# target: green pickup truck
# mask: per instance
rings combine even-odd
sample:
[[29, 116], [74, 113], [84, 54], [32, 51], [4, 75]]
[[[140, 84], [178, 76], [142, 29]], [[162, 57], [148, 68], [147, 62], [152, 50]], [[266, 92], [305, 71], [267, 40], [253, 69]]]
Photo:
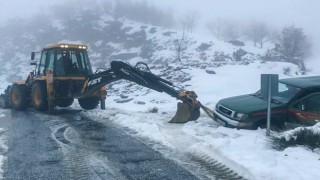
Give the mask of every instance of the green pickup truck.
[[[304, 125], [308, 126], [316, 124], [320, 119], [320, 76], [311, 76], [309, 77], [303, 77], [283, 79], [279, 80], [278, 92], [272, 95], [271, 106], [271, 126], [283, 128], [287, 125], [295, 126], [298, 125]], [[213, 111], [213, 115], [216, 121], [227, 127], [242, 129], [256, 129], [259, 127], [263, 128], [266, 127], [268, 100], [262, 97], [260, 91], [256, 92], [256, 93], [232, 97], [220, 100]]]

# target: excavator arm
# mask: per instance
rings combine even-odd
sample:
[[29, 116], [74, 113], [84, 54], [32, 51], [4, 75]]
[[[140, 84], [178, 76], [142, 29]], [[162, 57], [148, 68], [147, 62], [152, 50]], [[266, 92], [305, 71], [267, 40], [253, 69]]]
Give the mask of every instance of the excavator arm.
[[103, 86], [122, 79], [134, 82], [140, 85], [154, 90], [159, 92], [163, 92], [169, 94], [169, 95], [182, 101], [178, 103], [177, 113], [170, 122], [179, 123], [183, 123], [191, 120], [195, 120], [199, 118], [200, 114], [200, 102], [196, 100], [197, 96], [196, 93], [192, 91], [186, 91], [178, 88], [173, 85], [173, 83], [159, 77], [152, 73], [151, 72], [148, 67], [145, 63], [137, 63], [134, 67], [128, 64], [121, 61], [112, 61], [110, 69], [100, 72], [94, 74], [88, 77], [85, 88], [84, 88], [80, 97], [86, 97], [90, 95], [96, 91]]
[[[137, 63], [134, 67], [126, 63], [119, 61], [112, 61], [110, 69], [98, 72], [92, 75], [88, 76], [80, 95], [76, 98], [85, 98], [90, 96], [102, 87], [116, 81], [124, 79], [129, 81], [134, 82], [140, 85], [154, 90], [160, 92], [166, 93], [175, 98], [182, 101], [178, 103], [177, 112], [170, 122], [175, 123], [182, 123], [198, 119], [200, 115], [200, 108], [203, 108], [201, 103], [196, 99], [197, 97], [196, 93], [192, 91], [186, 91], [179, 88], [173, 85], [173, 83], [159, 77], [152, 73], [148, 67], [145, 63]], [[7, 86], [9, 87], [5, 91], [5, 93], [0, 95], [0, 107], [6, 108], [10, 108], [10, 90], [11, 86]]]

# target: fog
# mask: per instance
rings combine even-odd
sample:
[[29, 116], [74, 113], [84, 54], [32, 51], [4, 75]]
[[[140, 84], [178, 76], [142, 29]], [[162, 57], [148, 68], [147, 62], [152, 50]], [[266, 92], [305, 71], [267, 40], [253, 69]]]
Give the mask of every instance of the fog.
[[[202, 25], [206, 22], [218, 18], [224, 18], [243, 22], [248, 21], [259, 21], [264, 22], [279, 29], [283, 28], [285, 26], [295, 25], [295, 26], [303, 28], [307, 35], [312, 40], [314, 47], [314, 52], [319, 52], [320, 50], [320, 34], [319, 36], [320, 28], [320, 13], [319, 9], [320, 5], [320, 0], [310, 0], [306, 1], [302, 0], [267, 0], [269, 1], [261, 0], [190, 0], [186, 1], [182, 0], [154, 0], [153, 2], [158, 5], [163, 7], [170, 8], [175, 12], [183, 16], [189, 11], [198, 11], [201, 19]], [[318, 54], [314, 53], [314, 54], [318, 56]]]
[[[173, 13], [176, 13], [181, 16], [191, 10], [199, 12], [202, 20], [206, 19], [210, 19], [218, 17], [230, 18], [240, 20], [249, 20], [256, 19], [271, 22], [281, 26], [291, 24], [295, 24], [298, 26], [302, 26], [306, 27], [311, 25], [316, 28], [320, 28], [319, 26], [313, 26], [313, 25], [318, 23], [317, 21], [320, 17], [320, 13], [318, 9], [320, 6], [320, 1], [316, 0], [310, 0], [306, 1], [300, 0], [268, 0], [270, 1], [261, 0], [206, 0], [145, 0], [149, 3], [165, 8], [171, 9]], [[30, 0], [26, 1], [18, 0], [0, 0], [0, 21], [4, 21], [9, 18], [20, 17], [25, 17], [39, 11], [43, 11], [44, 7], [63, 2], [69, 0]]]
[[[303, 28], [309, 38], [313, 40], [314, 47], [316, 52], [320, 52], [320, 45], [317, 44], [320, 42], [320, 35], [318, 35], [320, 31], [320, 26], [319, 22], [320, 16], [320, 12], [318, 9], [320, 6], [320, 0], [310, 0], [306, 1], [302, 0], [267, 0], [269, 1], [261, 0], [144, 0], [148, 3], [164, 9], [167, 9], [175, 15], [177, 19], [184, 16], [187, 12], [197, 12], [199, 15], [197, 30], [205, 29], [204, 26], [206, 22], [219, 18], [224, 18], [242, 22], [249, 21], [261, 21], [280, 29], [285, 26], [294, 25]], [[18, 17], [22, 18], [27, 17], [37, 12], [45, 12], [47, 7], [58, 3], [62, 3], [69, 0], [30, 0], [26, 1], [20, 0], [0, 0], [0, 24], [2, 24], [9, 19]], [[104, 0], [95, 0], [99, 2]], [[125, 2], [129, 0], [121, 0]]]
[[45, 11], [43, 10], [48, 6], [55, 4], [59, 2], [59, 0], [26, 0], [28, 1], [20, 0], [1, 0], [0, 3], [0, 22], [2, 23], [7, 20], [9, 19], [16, 18], [22, 18], [30, 16], [37, 12]]

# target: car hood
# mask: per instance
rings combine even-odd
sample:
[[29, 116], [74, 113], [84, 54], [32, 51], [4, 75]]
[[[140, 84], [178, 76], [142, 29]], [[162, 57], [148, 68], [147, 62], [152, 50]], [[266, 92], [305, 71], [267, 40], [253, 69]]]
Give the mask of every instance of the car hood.
[[[263, 111], [267, 110], [267, 106], [268, 106], [267, 100], [262, 99], [251, 94], [247, 94], [249, 95], [244, 95], [232, 97], [220, 100], [219, 103], [220, 104], [225, 107], [229, 109], [237, 112], [244, 113], [248, 114], [254, 112]], [[275, 108], [280, 107], [285, 105], [282, 104], [277, 104], [271, 103], [271, 108]]]

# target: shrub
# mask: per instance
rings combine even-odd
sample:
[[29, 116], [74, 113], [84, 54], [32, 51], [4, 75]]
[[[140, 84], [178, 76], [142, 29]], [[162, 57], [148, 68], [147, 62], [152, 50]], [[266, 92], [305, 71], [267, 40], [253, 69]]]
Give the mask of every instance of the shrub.
[[285, 148], [297, 146], [305, 146], [310, 149], [313, 150], [319, 148], [320, 148], [320, 123], [317, 124], [311, 127], [300, 127], [289, 131], [281, 132], [283, 133], [273, 134], [270, 138], [270, 140], [274, 148], [280, 150], [284, 150]]
[[244, 59], [242, 57], [246, 55], [248, 53], [246, 51], [242, 49], [238, 49], [237, 51], [233, 52], [233, 59], [236, 61], [241, 61]]

